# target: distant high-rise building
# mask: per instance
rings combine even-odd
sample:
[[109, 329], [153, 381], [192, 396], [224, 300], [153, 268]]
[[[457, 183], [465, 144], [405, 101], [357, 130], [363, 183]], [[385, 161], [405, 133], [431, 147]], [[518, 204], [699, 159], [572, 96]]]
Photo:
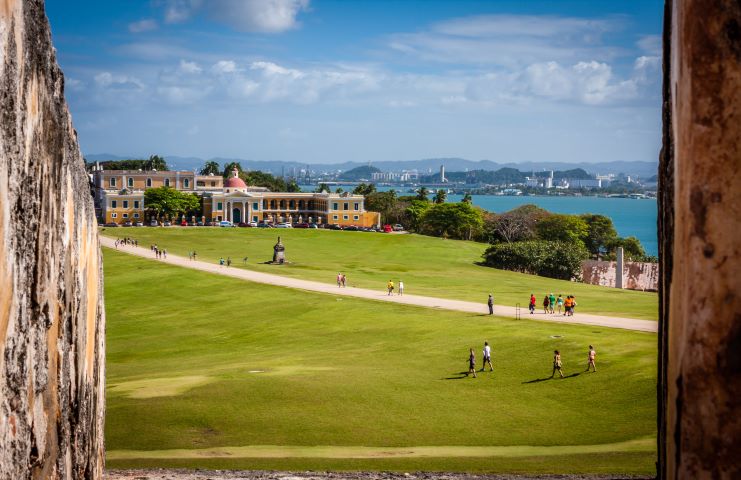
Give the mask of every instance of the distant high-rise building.
[[447, 181], [445, 177], [445, 169], [444, 165], [441, 165], [440, 168], [440, 181], [441, 183], [445, 183]]

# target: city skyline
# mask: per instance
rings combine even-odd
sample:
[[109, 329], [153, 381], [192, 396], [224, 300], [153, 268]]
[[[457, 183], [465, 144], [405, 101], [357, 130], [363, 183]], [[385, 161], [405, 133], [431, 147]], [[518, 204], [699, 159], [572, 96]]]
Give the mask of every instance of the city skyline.
[[314, 0], [236, 1], [165, 0], [150, 2], [81, 2], [75, 10], [56, 0], [46, 4], [59, 59], [66, 76], [66, 92], [83, 152], [138, 156], [156, 153], [179, 156], [248, 158], [253, 160], [315, 163], [358, 162], [448, 157], [507, 162], [553, 161], [557, 162], [654, 161], [658, 155], [660, 134], [660, 58], [661, 2], [621, 2], [620, 6], [593, 2], [376, 2], [345, 2]]

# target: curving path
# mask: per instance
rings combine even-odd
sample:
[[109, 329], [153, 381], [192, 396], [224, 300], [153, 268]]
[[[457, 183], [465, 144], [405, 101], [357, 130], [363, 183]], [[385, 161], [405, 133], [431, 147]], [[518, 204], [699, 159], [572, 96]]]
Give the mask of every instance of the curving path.
[[[485, 294], [481, 303], [414, 295], [388, 296], [385, 291], [380, 291], [350, 287], [341, 289], [331, 284], [293, 278], [238, 268], [230, 268], [202, 261], [194, 261], [178, 256], [168, 254], [167, 259], [157, 260], [169, 264], [259, 283], [330, 294], [432, 308], [486, 315], [488, 311]], [[561, 323], [598, 326], [648, 332], [657, 332], [658, 323], [654, 321], [596, 315], [579, 313], [575, 316], [567, 317], [560, 315], [548, 315], [541, 313], [530, 315], [526, 308], [521, 308], [521, 318]], [[155, 260], [153, 253], [147, 247], [119, 246], [117, 251]], [[493, 308], [495, 315], [512, 318], [516, 315], [515, 307], [497, 305]], [[101, 245], [115, 250], [115, 239], [99, 235]]]

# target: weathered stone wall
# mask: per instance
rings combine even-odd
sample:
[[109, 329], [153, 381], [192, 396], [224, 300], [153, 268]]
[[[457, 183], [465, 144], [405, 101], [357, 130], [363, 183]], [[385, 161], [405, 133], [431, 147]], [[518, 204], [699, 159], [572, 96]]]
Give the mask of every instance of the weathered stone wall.
[[90, 189], [64, 97], [64, 78], [57, 64], [42, 0], [1, 0], [0, 5], [0, 211], [0, 479], [100, 478], [103, 466], [104, 375], [104, 318], [101, 261]]
[[661, 282], [659, 344], [659, 476], [671, 479], [741, 479], [741, 295], [739, 277], [741, 262], [741, 3], [737, 0], [672, 0], [667, 2], [664, 42], [664, 138], [660, 169], [660, 240]]
[[[632, 290], [651, 291], [657, 291], [658, 287], [659, 268], [657, 263], [630, 262], [625, 262], [623, 270], [623, 282], [624, 288]], [[617, 262], [605, 261], [587, 260], [582, 263], [582, 281], [589, 284], [612, 287], [616, 287], [617, 267]]]

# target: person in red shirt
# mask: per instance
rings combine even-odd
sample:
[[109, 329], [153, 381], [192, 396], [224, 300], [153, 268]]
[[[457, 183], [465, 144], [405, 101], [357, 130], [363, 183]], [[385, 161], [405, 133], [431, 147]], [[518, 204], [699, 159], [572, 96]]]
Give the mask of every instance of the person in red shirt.
[[530, 314], [534, 314], [536, 303], [537, 302], [536, 298], [534, 294], [531, 294], [529, 305]]

